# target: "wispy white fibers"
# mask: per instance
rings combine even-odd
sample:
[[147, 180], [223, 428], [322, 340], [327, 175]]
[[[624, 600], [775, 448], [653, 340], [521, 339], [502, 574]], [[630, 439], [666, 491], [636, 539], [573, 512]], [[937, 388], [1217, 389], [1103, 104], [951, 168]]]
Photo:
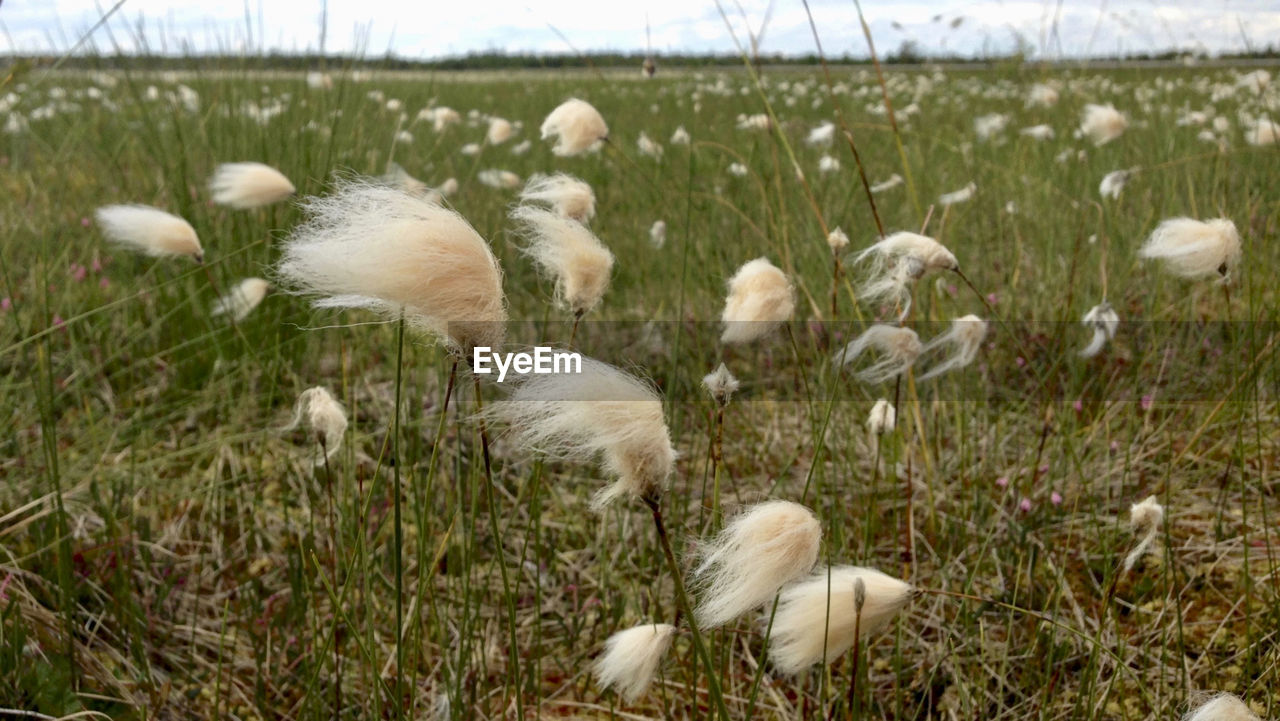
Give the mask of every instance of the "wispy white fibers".
[[822, 147], [829, 146], [832, 142], [836, 129], [833, 123], [827, 121], [810, 130], [805, 141], [809, 146]]
[[516, 443], [530, 451], [540, 452], [559, 460], [586, 462], [599, 458], [605, 473], [615, 481], [595, 495], [592, 505], [598, 510], [618, 498], [639, 498], [662, 492], [674, 467], [676, 454], [664, 419], [661, 398], [651, 385], [608, 364], [582, 356], [581, 373], [526, 374], [514, 380], [516, 389], [507, 400], [492, 405], [487, 413], [508, 424]]
[[1142, 534], [1139, 541], [1125, 559], [1123, 565], [1124, 572], [1130, 571], [1138, 561], [1142, 559], [1160, 532], [1165, 510], [1153, 495], [1136, 504], [1132, 505], [1130, 511], [1130, 523], [1136, 533]]
[[1268, 117], [1264, 116], [1255, 120], [1248, 128], [1246, 132], [1246, 141], [1252, 146], [1268, 146], [1275, 145], [1280, 137], [1280, 125]]
[[203, 251], [194, 228], [184, 219], [152, 207], [140, 205], [112, 205], [98, 208], [95, 214], [96, 220], [109, 240], [152, 256], [192, 256], [199, 262], [203, 260]]
[[985, 141], [990, 139], [993, 136], [1002, 132], [1007, 125], [1009, 118], [1005, 115], [997, 113], [992, 113], [977, 117], [974, 121], [975, 132], [979, 140]]
[[887, 180], [871, 185], [871, 191], [874, 195], [904, 184], [904, 179], [896, 173], [891, 175]]
[[433, 189], [424, 182], [414, 177], [398, 164], [391, 162], [387, 166], [387, 172], [379, 179], [383, 182], [408, 193], [418, 196], [437, 205], [443, 201], [443, 195], [438, 191]]
[[1118, 199], [1123, 189], [1132, 175], [1137, 172], [1137, 168], [1121, 170], [1113, 171], [1104, 176], [1099, 186], [1099, 193], [1103, 198]]
[[302, 205], [309, 217], [288, 236], [277, 272], [284, 281], [300, 293], [320, 295], [316, 307], [361, 307], [395, 318], [401, 313], [416, 327], [439, 337], [454, 351], [469, 357], [474, 346], [500, 346], [505, 333], [506, 312], [501, 270], [486, 241], [458, 213], [391, 187], [360, 180], [341, 180], [330, 196], [305, 198]]
[[1110, 105], [1087, 104], [1084, 109], [1080, 128], [1080, 132], [1091, 140], [1095, 145], [1100, 146], [1110, 142], [1121, 136], [1127, 128], [1128, 122], [1124, 115]]
[[924, 345], [922, 355], [929, 356], [939, 352], [946, 352], [945, 356], [920, 377], [921, 382], [948, 372], [968, 366], [975, 360], [988, 331], [988, 322], [972, 314], [955, 319], [947, 331], [931, 339]]
[[728, 294], [722, 317], [724, 327], [721, 337], [722, 342], [731, 344], [748, 343], [768, 335], [790, 319], [794, 311], [795, 302], [793, 286], [785, 274], [763, 257], [745, 263], [728, 282]]
[[322, 464], [326, 458], [330, 458], [337, 453], [348, 425], [347, 415], [343, 406], [327, 389], [321, 386], [316, 386], [305, 391], [299, 395], [295, 407], [295, 414], [291, 422], [281, 430], [286, 431], [295, 429], [304, 421], [316, 434], [326, 454], [316, 459], [316, 465]]
[[599, 303], [608, 287], [615, 257], [592, 232], [583, 224], [546, 209], [529, 206], [518, 206], [511, 214], [512, 219], [518, 223], [527, 243], [521, 250], [535, 262], [541, 272], [555, 283], [557, 302], [580, 317]]
[[265, 279], [252, 277], [241, 280], [231, 291], [215, 302], [212, 311], [212, 315], [228, 314], [237, 322], [241, 321], [255, 308], [260, 304], [265, 297], [269, 289], [269, 283]]
[[478, 172], [476, 177], [482, 184], [492, 188], [513, 190], [521, 185], [521, 178], [515, 173], [510, 171], [499, 169], [487, 169]]
[[515, 134], [515, 129], [512, 123], [505, 119], [498, 117], [493, 117], [490, 120], [486, 136], [486, 142], [491, 145], [500, 145], [508, 141]]
[[1260, 721], [1259, 716], [1240, 698], [1228, 693], [1220, 693], [1213, 696], [1183, 717], [1183, 721]]
[[837, 365], [849, 365], [868, 350], [875, 350], [880, 356], [879, 360], [856, 374], [857, 379], [867, 383], [876, 383], [886, 381], [906, 372], [916, 361], [923, 349], [917, 334], [910, 328], [879, 324], [871, 326], [834, 355], [833, 362]]
[[1119, 326], [1119, 316], [1110, 304], [1105, 301], [1090, 309], [1082, 319], [1082, 323], [1092, 330], [1092, 337], [1088, 345], [1080, 351], [1080, 357], [1091, 358], [1099, 353], [1109, 340], [1114, 338]]
[[959, 203], [966, 202], [971, 199], [975, 193], [977, 188], [976, 183], [970, 182], [964, 187], [958, 190], [946, 193], [939, 196], [938, 203], [943, 206], [953, 205]]
[[651, 138], [646, 133], [642, 131], [637, 140], [637, 149], [642, 154], [659, 160], [663, 154], [663, 150], [662, 146]]
[[689, 145], [691, 141], [691, 137], [687, 131], [683, 126], [678, 126], [672, 135], [669, 141], [671, 145]]
[[214, 203], [238, 209], [250, 209], [281, 202], [295, 193], [295, 187], [281, 172], [267, 165], [255, 162], [240, 162], [219, 165], [209, 182]]
[[826, 240], [833, 253], [841, 253], [849, 246], [850, 240], [848, 236], [841, 228], [837, 227], [829, 233]]
[[727, 406], [733, 395], [740, 388], [740, 382], [728, 369], [722, 361], [717, 369], [703, 378], [702, 384], [714, 401], [721, 407]]
[[667, 225], [665, 221], [660, 219], [655, 221], [650, 228], [649, 235], [651, 244], [656, 248], [660, 249], [665, 246], [667, 231]]
[[599, 685], [605, 688], [614, 687], [627, 703], [633, 703], [645, 693], [653, 681], [660, 663], [672, 643], [677, 628], [669, 624], [654, 623], [641, 625], [615, 633], [607, 639], [604, 652], [594, 663], [594, 671]]
[[563, 173], [551, 175], [536, 174], [530, 177], [520, 196], [521, 202], [533, 202], [545, 204], [563, 216], [586, 224], [595, 214], [595, 198], [592, 188], [585, 182], [573, 176]]
[[1059, 101], [1059, 94], [1057, 90], [1051, 86], [1045, 84], [1037, 83], [1032, 86], [1028, 94], [1026, 102], [1026, 106], [1052, 107]]
[[855, 258], [855, 264], [870, 260], [867, 274], [858, 291], [859, 297], [868, 303], [891, 302], [900, 306], [904, 317], [911, 304], [911, 285], [929, 270], [954, 270], [959, 268], [956, 258], [946, 247], [929, 237], [905, 231], [889, 235], [859, 253]]
[[1053, 139], [1055, 135], [1053, 128], [1045, 124], [1021, 128], [1019, 132], [1021, 135], [1029, 137], [1035, 140], [1042, 141]]
[[571, 98], [554, 109], [546, 118], [541, 127], [541, 136], [543, 140], [555, 137], [557, 141], [552, 152], [559, 156], [574, 156], [590, 150], [594, 150], [608, 137], [609, 131], [605, 120], [593, 106], [583, 100]]
[[886, 399], [882, 399], [876, 401], [869, 414], [866, 424], [870, 433], [874, 435], [883, 435], [894, 430], [896, 426], [896, 412], [893, 405]]
[[1184, 217], [1163, 220], [1139, 250], [1139, 257], [1162, 260], [1168, 269], [1176, 275], [1190, 279], [1197, 279], [1218, 276], [1223, 283], [1229, 281], [1232, 272], [1240, 262], [1242, 254], [1239, 236], [1235, 225], [1230, 219], [1222, 218], [1205, 221]]
[[723, 531], [698, 551], [701, 563], [692, 573], [692, 586], [698, 590], [700, 602], [694, 614], [704, 628], [718, 627], [770, 601], [783, 586], [808, 574], [816, 563], [821, 539], [821, 524], [808, 508], [788, 501], [776, 500], [758, 504], [747, 509], [727, 524]]
[[[817, 571], [805, 580], [785, 588], [782, 592], [770, 635], [769, 656], [774, 666], [783, 674], [796, 674], [817, 663], [832, 661], [848, 651], [858, 636], [865, 637], [883, 628], [912, 599], [913, 587], [874, 569], [849, 566], [840, 566]], [[856, 609], [855, 586], [861, 581], [861, 614]]]

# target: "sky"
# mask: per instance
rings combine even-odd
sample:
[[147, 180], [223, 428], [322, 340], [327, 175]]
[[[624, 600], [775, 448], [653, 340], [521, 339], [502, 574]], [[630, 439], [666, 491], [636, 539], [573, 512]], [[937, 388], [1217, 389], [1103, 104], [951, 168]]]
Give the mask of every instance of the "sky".
[[[430, 59], [484, 51], [569, 53], [605, 50], [710, 53], [734, 52], [736, 44], [714, 0], [452, 0], [329, 0], [326, 50], [331, 53], [393, 54], [410, 59]], [[878, 51], [887, 53], [912, 40], [926, 53], [993, 54], [1028, 45], [1035, 57], [1051, 58], [1192, 49], [1211, 54], [1267, 45], [1280, 37], [1280, 0], [986, 0], [946, 2], [862, 0]], [[172, 54], [259, 50], [295, 52], [319, 49], [322, 0], [126, 0], [116, 14], [89, 39], [87, 47], [102, 53], [148, 51]], [[0, 0], [0, 53], [63, 52], [74, 45], [118, 0]], [[760, 51], [793, 55], [814, 52], [815, 44], [803, 4], [798, 0], [770, 0], [721, 0], [741, 43], [767, 19]], [[867, 55], [853, 0], [809, 0], [827, 56]]]

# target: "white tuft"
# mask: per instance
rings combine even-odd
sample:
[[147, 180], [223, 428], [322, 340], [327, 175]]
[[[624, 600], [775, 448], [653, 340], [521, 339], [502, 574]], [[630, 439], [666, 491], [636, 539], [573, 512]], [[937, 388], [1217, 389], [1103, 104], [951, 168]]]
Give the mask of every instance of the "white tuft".
[[510, 121], [499, 117], [495, 117], [490, 120], [488, 129], [486, 135], [486, 142], [491, 145], [500, 145], [504, 143], [514, 135], [515, 131], [514, 127]]
[[588, 228], [579, 222], [544, 209], [530, 206], [518, 206], [511, 214], [512, 219], [518, 223], [527, 243], [522, 249], [535, 263], [544, 275], [555, 282], [557, 303], [579, 316], [589, 311], [599, 303], [608, 287], [615, 257]]
[[854, 260], [855, 264], [870, 260], [868, 272], [858, 291], [859, 297], [866, 302], [891, 302], [899, 306], [904, 318], [910, 306], [912, 284], [930, 270], [957, 270], [959, 266], [955, 256], [945, 247], [932, 238], [914, 233], [902, 231], [889, 235], [859, 253]]
[[566, 101], [552, 111], [546, 118], [541, 127], [541, 139], [558, 138], [552, 152], [559, 156], [575, 156], [587, 151], [595, 150], [608, 137], [609, 131], [605, 120], [593, 106], [582, 100], [573, 98]]
[[1088, 137], [1095, 145], [1100, 146], [1115, 140], [1125, 132], [1128, 122], [1124, 115], [1110, 105], [1087, 104], [1084, 109], [1081, 124], [1079, 129], [1082, 134]]
[[867, 383], [876, 383], [886, 381], [904, 373], [911, 367], [922, 352], [923, 347], [916, 333], [909, 328], [880, 324], [871, 326], [834, 355], [833, 362], [837, 365], [849, 365], [866, 351], [874, 349], [881, 355], [880, 360], [856, 374], [857, 379]]
[[938, 201], [940, 205], [945, 206], [966, 202], [972, 198], [976, 192], [977, 187], [975, 182], [970, 182], [964, 187], [958, 190], [946, 193], [940, 195]]
[[1159, 533], [1164, 518], [1165, 510], [1153, 495], [1136, 504], [1132, 505], [1130, 511], [1130, 523], [1136, 532], [1142, 534], [1138, 543], [1126, 557], [1123, 564], [1124, 572], [1130, 571], [1139, 560], [1145, 555]]
[[250, 209], [277, 203], [290, 197], [296, 191], [294, 186], [280, 171], [261, 163], [253, 162], [223, 163], [216, 170], [209, 183], [214, 203], [238, 209]]
[[827, 243], [834, 253], [839, 253], [845, 250], [850, 245], [850, 240], [848, 236], [841, 228], [837, 227], [830, 232], [827, 237]]
[[699, 590], [700, 602], [695, 612], [699, 623], [706, 629], [721, 626], [773, 599], [781, 587], [808, 574], [816, 563], [821, 539], [821, 523], [807, 507], [787, 501], [778, 500], [761, 503], [751, 507], [728, 523], [722, 532], [698, 552], [702, 563], [692, 573], [693, 586]]
[[881, 399], [876, 401], [869, 414], [866, 423], [871, 435], [881, 435], [893, 431], [896, 427], [896, 412], [893, 405], [886, 399]]
[[988, 322], [972, 314], [955, 319], [947, 331], [931, 339], [923, 346], [922, 355], [928, 356], [939, 350], [947, 350], [948, 354], [920, 377], [921, 381], [936, 377], [944, 373], [966, 367], [975, 360], [988, 331]]
[[1105, 301], [1090, 309], [1082, 319], [1082, 323], [1091, 329], [1093, 333], [1092, 337], [1088, 345], [1080, 351], [1080, 357], [1091, 358], [1099, 353], [1109, 340], [1114, 338], [1119, 326], [1119, 316], [1110, 304]]
[[790, 319], [795, 307], [794, 288], [785, 274], [763, 257], [745, 263], [728, 282], [729, 291], [722, 317], [724, 328], [721, 337], [722, 342], [732, 344], [748, 343], [768, 335]]
[[661, 249], [666, 243], [667, 225], [664, 220], [656, 220], [650, 228], [649, 235], [651, 243], [655, 248]]
[[589, 221], [595, 216], [595, 196], [590, 186], [586, 182], [567, 174], [544, 175], [536, 174], [530, 177], [520, 196], [521, 202], [533, 202], [546, 204], [562, 216], [584, 223]]
[[877, 194], [904, 184], [904, 179], [896, 173], [891, 175], [888, 179], [872, 185], [870, 189], [873, 194]]
[[1181, 277], [1195, 279], [1218, 276], [1222, 282], [1229, 282], [1232, 272], [1241, 261], [1242, 253], [1239, 235], [1233, 221], [1224, 218], [1202, 221], [1184, 217], [1163, 220], [1139, 251], [1139, 257], [1162, 260], [1172, 273]]
[[294, 430], [304, 421], [316, 433], [323, 450], [322, 455], [315, 460], [316, 465], [320, 465], [337, 453], [348, 425], [347, 415], [341, 403], [335, 399], [327, 389], [321, 386], [316, 386], [305, 391], [299, 395], [295, 407], [295, 414], [291, 422], [282, 431]]
[[1104, 176], [1099, 186], [1099, 192], [1102, 198], [1118, 199], [1123, 189], [1132, 175], [1137, 172], [1137, 168], [1113, 171]]
[[262, 302], [269, 290], [269, 283], [265, 279], [250, 277], [242, 280], [227, 294], [216, 301], [211, 312], [215, 316], [225, 314], [230, 315], [233, 320], [237, 322], [241, 321]]
[[655, 677], [659, 664], [671, 645], [676, 629], [672, 625], [655, 623], [641, 625], [615, 633], [607, 639], [604, 653], [594, 662], [594, 672], [600, 687], [615, 688], [627, 703], [633, 703], [645, 693]]
[[184, 219], [152, 207], [140, 205], [112, 205], [99, 208], [95, 214], [96, 220], [109, 240], [156, 257], [185, 255], [194, 257], [198, 261], [203, 260], [203, 250], [193, 227]]
[[722, 361], [715, 371], [705, 376], [702, 381], [703, 386], [719, 406], [723, 407], [728, 405], [733, 395], [740, 388], [740, 383]]
[[1220, 693], [1214, 695], [1183, 717], [1183, 721], [1260, 721], [1259, 716], [1240, 698], [1228, 693]]

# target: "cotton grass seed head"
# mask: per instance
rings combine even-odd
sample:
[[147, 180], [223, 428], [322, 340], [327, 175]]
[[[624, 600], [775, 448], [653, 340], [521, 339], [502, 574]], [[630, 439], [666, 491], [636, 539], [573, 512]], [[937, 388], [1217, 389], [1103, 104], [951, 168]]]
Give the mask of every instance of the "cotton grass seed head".
[[1157, 498], [1153, 495], [1130, 507], [1130, 524], [1137, 533], [1141, 534], [1139, 541], [1125, 559], [1123, 565], [1124, 571], [1128, 572], [1143, 558], [1160, 532], [1164, 517], [1165, 511], [1164, 507], [1158, 503]]
[[513, 124], [508, 120], [498, 117], [490, 118], [488, 129], [486, 135], [486, 142], [491, 145], [500, 145], [506, 142], [514, 135], [515, 131]]
[[401, 190], [362, 180], [343, 180], [329, 196], [307, 198], [302, 204], [308, 219], [294, 229], [286, 241], [276, 275], [297, 293], [319, 296], [315, 307], [366, 308], [394, 319], [402, 313], [416, 327], [439, 338], [455, 353], [470, 359], [473, 346], [500, 347], [505, 331], [506, 312], [501, 270], [487, 242], [458, 213]]
[[543, 175], [536, 174], [530, 177], [520, 196], [521, 202], [545, 204], [564, 217], [583, 223], [589, 222], [595, 215], [595, 196], [589, 184], [573, 176], [566, 174]]
[[[769, 656], [774, 666], [783, 674], [794, 675], [817, 663], [830, 662], [847, 652], [858, 637], [865, 637], [887, 626], [893, 618], [912, 599], [913, 587], [874, 569], [849, 566], [839, 566], [817, 571], [805, 580], [785, 588], [782, 592], [770, 635]], [[858, 613], [855, 595], [862, 597], [861, 612]]]
[[1109, 302], [1104, 302], [1090, 309], [1082, 319], [1082, 323], [1092, 330], [1092, 337], [1088, 345], [1080, 351], [1081, 357], [1090, 358], [1098, 354], [1109, 340], [1114, 338], [1119, 326], [1119, 316]]
[[295, 187], [281, 172], [265, 164], [254, 162], [239, 162], [219, 165], [209, 182], [214, 203], [238, 209], [251, 209], [276, 203], [287, 199], [295, 193]]
[[1214, 695], [1183, 717], [1183, 721], [1260, 721], [1259, 716], [1240, 698], [1228, 693], [1220, 693]]
[[733, 395], [740, 388], [740, 383], [722, 361], [715, 371], [703, 377], [702, 384], [714, 401], [722, 408], [728, 405]]
[[975, 360], [988, 331], [988, 322], [975, 315], [967, 315], [954, 320], [947, 331], [931, 339], [923, 348], [922, 355], [934, 355], [943, 351], [946, 355], [919, 378], [923, 381], [968, 366]]
[[553, 153], [559, 156], [575, 156], [587, 151], [595, 150], [609, 136], [609, 129], [603, 117], [591, 104], [579, 99], [571, 98], [553, 110], [546, 118], [541, 127], [541, 139], [557, 138], [557, 142], [553, 148]]
[[198, 262], [203, 261], [203, 251], [194, 228], [184, 219], [152, 207], [141, 205], [111, 205], [98, 208], [95, 214], [96, 220], [106, 236], [112, 242], [155, 257], [176, 256], [191, 256]]
[[870, 327], [834, 355], [833, 362], [838, 365], [849, 365], [868, 350], [875, 350], [880, 356], [879, 360], [856, 374], [857, 379], [867, 383], [877, 383], [892, 379], [906, 372], [915, 362], [924, 348], [915, 331], [909, 328], [876, 323]]
[[873, 435], [879, 436], [893, 431], [896, 427], [896, 412], [894, 406], [886, 399], [882, 399], [876, 401], [869, 414], [866, 423], [869, 432]]
[[414, 177], [398, 164], [391, 162], [387, 164], [387, 172], [378, 179], [386, 184], [410, 194], [415, 195], [435, 204], [443, 203], [443, 195], [438, 191], [433, 189], [424, 182]]
[[1084, 109], [1080, 127], [1080, 132], [1091, 140], [1096, 146], [1100, 146], [1119, 138], [1126, 130], [1128, 122], [1124, 115], [1110, 105], [1087, 104]]
[[657, 672], [660, 662], [670, 647], [675, 635], [676, 629], [673, 625], [655, 623], [641, 625], [615, 633], [607, 639], [604, 652], [596, 659], [593, 669], [600, 687], [616, 689], [626, 703], [634, 703], [648, 690]]
[[615, 481], [595, 495], [592, 506], [599, 509], [618, 499], [655, 497], [663, 491], [677, 459], [663, 415], [661, 398], [651, 384], [606, 363], [583, 357], [580, 373], [527, 374], [514, 380], [516, 389], [507, 400], [492, 405], [485, 414], [507, 424], [516, 443], [530, 452], [539, 452], [559, 460], [583, 463], [598, 459], [605, 473]]
[[794, 288], [784, 273], [763, 257], [745, 263], [728, 282], [728, 294], [722, 317], [724, 328], [720, 341], [729, 344], [749, 343], [768, 335], [790, 319], [795, 307]]
[[215, 316], [227, 314], [236, 322], [241, 321], [260, 304], [267, 294], [269, 289], [269, 283], [265, 279], [253, 277], [241, 280], [231, 291], [215, 302], [211, 314]]
[[528, 243], [521, 250], [534, 261], [543, 275], [556, 283], [556, 301], [579, 317], [598, 305], [608, 287], [615, 257], [588, 228], [580, 223], [551, 211], [530, 206], [519, 206], [510, 214]]
[[316, 459], [316, 465], [320, 465], [337, 453], [348, 425], [346, 411], [340, 402], [324, 387], [318, 386], [306, 390], [300, 394], [295, 405], [295, 413], [291, 422], [281, 430], [286, 431], [295, 429], [305, 422], [316, 434], [324, 452], [322, 456]]
[[699, 550], [700, 565], [693, 571], [693, 586], [699, 590], [700, 602], [695, 612], [699, 623], [705, 628], [718, 627], [770, 601], [783, 586], [808, 574], [816, 563], [821, 539], [821, 524], [809, 508], [787, 501], [778, 500], [761, 503], [749, 508], [730, 521], [721, 533]]
[[841, 228], [837, 227], [829, 233], [826, 240], [833, 253], [838, 254], [842, 252], [849, 246], [850, 240], [848, 236]]
[[1099, 186], [1099, 192], [1101, 197], [1109, 199], [1118, 199], [1123, 189], [1131, 177], [1136, 172], [1136, 168], [1132, 169], [1113, 171], [1104, 176]]
[[957, 270], [959, 266], [955, 257], [946, 247], [929, 237], [914, 233], [902, 231], [889, 235], [859, 253], [854, 259], [855, 264], [867, 263], [867, 271], [858, 289], [859, 297], [867, 303], [889, 302], [898, 305], [904, 317], [911, 303], [911, 286], [930, 270]]
[[1219, 278], [1221, 282], [1229, 282], [1232, 273], [1241, 261], [1242, 253], [1240, 239], [1235, 225], [1230, 219], [1222, 218], [1204, 221], [1183, 217], [1164, 220], [1154, 231], [1139, 251], [1139, 256], [1146, 259], [1159, 259], [1174, 274], [1187, 279]]

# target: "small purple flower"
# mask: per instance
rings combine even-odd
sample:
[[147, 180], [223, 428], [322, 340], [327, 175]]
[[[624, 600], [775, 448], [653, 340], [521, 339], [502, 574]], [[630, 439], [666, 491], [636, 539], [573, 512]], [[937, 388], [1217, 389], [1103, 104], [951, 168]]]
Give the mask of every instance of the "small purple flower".
[[10, 297], [5, 297], [0, 300], [0, 311], [8, 311], [12, 309], [12, 302]]
[[87, 217], [81, 217], [80, 222], [81, 226], [86, 228], [90, 226], [90, 219]]
[[1112, 440], [1110, 443], [1109, 448], [1112, 453], [1116, 453], [1119, 449], [1119, 445], [1118, 441]]
[[84, 281], [87, 276], [88, 272], [86, 267], [78, 263], [73, 263], [70, 268], [69, 271], [74, 281], [78, 283]]
[[63, 318], [59, 314], [55, 314], [52, 319], [52, 323], [55, 328], [64, 328], [65, 322]]
[[1140, 408], [1144, 411], [1148, 411], [1152, 406], [1153, 402], [1153, 398], [1150, 394], [1146, 394], [1141, 397], [1140, 402]]
[[1002, 476], [997, 478], [995, 482], [998, 487], [1003, 488], [1008, 488], [1009, 480], [1006, 476]]
[[998, 304], [999, 300], [997, 295], [994, 293], [989, 293], [986, 297], [988, 304], [993, 306]]
[[1019, 503], [1019, 508], [1023, 513], [1032, 511], [1032, 503], [1029, 498], [1023, 497]]
[[100, 288], [105, 289], [109, 287], [110, 283], [107, 277], [104, 276], [100, 278], [99, 283]]
[[1043, 464], [1039, 467], [1038, 472], [1040, 474], [1044, 474], [1048, 472], [1050, 467], [1049, 464]]
[[1083, 409], [1083, 403], [1081, 399], [1077, 399], [1073, 402], [1072, 406], [1075, 412], [1080, 413]]
[[94, 258], [91, 263], [90, 268], [94, 273], [100, 273], [103, 269], [102, 261], [98, 258]]
[[1063, 498], [1060, 493], [1055, 491], [1051, 493], [1050, 500], [1053, 505], [1058, 506], [1062, 504]]
[[1020, 368], [1024, 367], [1026, 364], [1026, 360], [1019, 355], [1015, 360], [1016, 365]]

